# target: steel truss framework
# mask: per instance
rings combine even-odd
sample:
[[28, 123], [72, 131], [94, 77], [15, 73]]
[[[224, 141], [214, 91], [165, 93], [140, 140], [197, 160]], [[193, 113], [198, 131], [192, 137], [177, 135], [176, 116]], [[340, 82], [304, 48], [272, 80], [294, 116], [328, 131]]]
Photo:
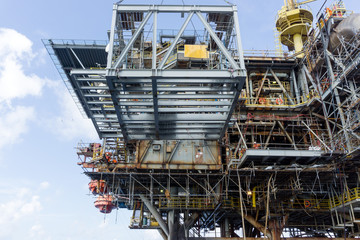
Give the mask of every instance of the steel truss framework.
[[[360, 233], [359, 142], [360, 137], [359, 94], [360, 39], [359, 34], [350, 39], [339, 39], [340, 44], [335, 51], [328, 51], [330, 30], [337, 19], [319, 20], [325, 26], [314, 30], [304, 49], [305, 59], [262, 56], [243, 56], [236, 8], [232, 6], [171, 6], [115, 5], [109, 39], [107, 44], [49, 40], [45, 44], [70, 89], [104, 140], [102, 144], [79, 145], [78, 154], [86, 175], [98, 184], [94, 192], [98, 197], [111, 196], [111, 206], [133, 210], [130, 229], [157, 229], [164, 239], [244, 239], [267, 238], [275, 240], [285, 237], [292, 239], [358, 237]], [[158, 29], [161, 15], [167, 13], [182, 15], [183, 22], [179, 30], [168, 32]], [[208, 46], [201, 54], [205, 58], [186, 56], [186, 46]], [[189, 23], [194, 26], [200, 24], [206, 31], [188, 31]], [[106, 183], [106, 190], [100, 191], [99, 183]], [[206, 232], [212, 232], [216, 237], [208, 237]]]
[[[218, 139], [223, 137], [245, 80], [246, 73], [242, 52], [237, 10], [234, 6], [182, 6], [160, 6], [114, 5], [112, 23], [108, 45], [81, 46], [69, 43], [59, 44], [52, 41], [48, 43], [53, 49], [68, 77], [88, 117], [92, 119], [98, 130], [100, 137], [121, 137], [126, 140], [139, 139]], [[175, 62], [172, 58], [177, 57], [179, 44], [188, 42], [189, 36], [183, 35], [189, 23], [197, 20], [206, 29], [203, 36], [190, 36], [193, 43], [200, 42], [212, 42], [216, 49], [206, 53], [212, 55], [211, 59], [200, 61], [198, 67], [185, 67], [175, 66]], [[158, 29], [158, 17], [165, 13], [170, 14], [181, 13], [187, 16], [179, 31], [173, 33], [171, 41], [165, 46], [159, 46], [157, 39], [165, 36]], [[152, 45], [145, 46], [147, 39], [145, 33], [151, 36]], [[217, 62], [216, 66], [211, 66], [207, 63], [211, 60]], [[106, 61], [101, 55], [106, 55], [105, 48], [108, 52]], [[152, 18], [151, 29], [146, 27]], [[225, 43], [218, 37], [224, 35]], [[94, 59], [99, 67], [94, 67]], [[219, 22], [218, 18], [228, 19]], [[149, 56], [144, 56], [145, 51]]]

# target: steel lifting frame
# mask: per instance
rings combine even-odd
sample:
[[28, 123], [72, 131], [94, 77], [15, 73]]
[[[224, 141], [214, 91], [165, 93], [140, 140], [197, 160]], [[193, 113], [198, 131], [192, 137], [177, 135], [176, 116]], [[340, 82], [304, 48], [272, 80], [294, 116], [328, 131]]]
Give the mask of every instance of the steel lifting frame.
[[[236, 6], [176, 6], [120, 5], [114, 4], [113, 13], [106, 72], [105, 74], [110, 91], [111, 98], [114, 103], [114, 109], [117, 116], [121, 131], [125, 138], [134, 139], [221, 139], [226, 130], [241, 90], [245, 81], [246, 72], [243, 55], [237, 11]], [[165, 69], [167, 61], [177, 45], [189, 23], [195, 15], [197, 16], [229, 64], [230, 68], [219, 70], [169, 70]], [[177, 13], [188, 14], [186, 19], [162, 58], [158, 59], [156, 55], [156, 43], [158, 35], [158, 15], [162, 13]], [[152, 17], [152, 64], [151, 69], [127, 69], [127, 57], [135, 42], [144, 31]], [[236, 42], [237, 60], [218, 36], [203, 15], [212, 13], [225, 14], [231, 15], [233, 20], [230, 27], [234, 28], [234, 41]], [[145, 15], [137, 28], [132, 30], [132, 34], [126, 45], [121, 50], [119, 55], [115, 54], [117, 46], [116, 35], [119, 30], [119, 14], [131, 14], [135, 12], [139, 12]], [[179, 94], [180, 90], [174, 94], [159, 95], [159, 89], [164, 81], [175, 83], [182, 79], [181, 84], [192, 85], [200, 85], [196, 94]], [[151, 85], [151, 95], [143, 95], [119, 94], [119, 90], [126, 92], [125, 88], [120, 89], [115, 86], [124, 86], [125, 83], [130, 84], [146, 83]], [[204, 127], [193, 133], [178, 134], [179, 129], [187, 129], [197, 123], [203, 123]], [[140, 118], [123, 113], [122, 104], [129, 106], [128, 110], [134, 114], [138, 108], [137, 114], [146, 114]], [[224, 123], [219, 131], [210, 130], [205, 126], [217, 123]], [[173, 108], [180, 105], [179, 114], [163, 110], [169, 106]], [[224, 89], [211, 87], [212, 82], [222, 84]], [[194, 107], [209, 105], [201, 112], [201, 108], [196, 110], [197, 114], [193, 114]], [[135, 125], [141, 123], [145, 129], [139, 131], [134, 129]], [[165, 131], [163, 126], [172, 125], [175, 131]], [[211, 95], [198, 93], [207, 90], [213, 91]], [[210, 86], [203, 90], [200, 84], [209, 84]], [[85, 74], [80, 69], [78, 74]], [[77, 70], [73, 70], [73, 74], [77, 74]], [[207, 99], [213, 102], [206, 103]], [[133, 99], [144, 99], [139, 101]], [[131, 107], [129, 102], [133, 102]]]

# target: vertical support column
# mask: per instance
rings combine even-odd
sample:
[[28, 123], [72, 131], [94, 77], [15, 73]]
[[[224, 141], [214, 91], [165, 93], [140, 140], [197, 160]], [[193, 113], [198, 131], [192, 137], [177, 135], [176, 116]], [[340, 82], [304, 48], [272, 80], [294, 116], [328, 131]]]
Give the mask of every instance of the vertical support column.
[[[186, 222], [190, 220], [188, 219], [192, 218], [189, 216], [189, 210], [186, 210], [184, 214], [184, 225], [185, 225]], [[183, 227], [186, 229], [184, 229], [185, 233], [185, 239], [188, 239], [190, 237], [189, 234], [190, 227], [186, 226]]]
[[224, 223], [224, 228], [225, 236], [226, 238], [230, 238], [231, 236], [231, 234], [229, 226], [229, 218], [225, 218]]
[[153, 21], [153, 34], [152, 51], [152, 66], [153, 72], [156, 69], [157, 65], [157, 32], [157, 20], [158, 12], [154, 11], [153, 16], [154, 14]]
[[169, 231], [168, 240], [177, 240], [177, 234], [176, 221], [175, 210], [172, 210], [168, 212], [168, 227]]
[[115, 4], [114, 3], [113, 8], [112, 22], [111, 25], [110, 34], [109, 47], [108, 52], [107, 65], [107, 69], [110, 69], [112, 65], [113, 51], [114, 46], [115, 30], [116, 26], [117, 12], [117, 5]]
[[271, 234], [271, 240], [280, 240], [281, 235], [282, 231], [281, 227], [279, 225], [278, 221], [274, 219], [273, 219], [269, 221], [269, 227]]
[[240, 67], [241, 69], [245, 69], [245, 66], [243, 54], [242, 42], [241, 39], [240, 28], [238, 16], [237, 8], [234, 4], [233, 9], [233, 13], [235, 29], [236, 35], [237, 47], [239, 59]]

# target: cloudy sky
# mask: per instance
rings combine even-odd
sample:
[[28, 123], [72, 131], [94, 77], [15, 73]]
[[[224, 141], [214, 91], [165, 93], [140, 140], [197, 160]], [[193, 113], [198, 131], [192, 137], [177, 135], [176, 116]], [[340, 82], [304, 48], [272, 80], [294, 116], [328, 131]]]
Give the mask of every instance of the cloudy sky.
[[[87, 188], [88, 180], [76, 163], [78, 159], [74, 148], [79, 141], [89, 142], [98, 140], [90, 121], [82, 118], [65, 87], [40, 39], [92, 39], [101, 40], [106, 39], [106, 32], [110, 26], [113, 0], [93, 1], [95, 0], [59, 1], [33, 0], [0, 0], [0, 161], [0, 239], [78, 239], [151, 239], [156, 240], [161, 238], [154, 232], [128, 229], [131, 212], [124, 210], [114, 211], [109, 215], [101, 215], [93, 205], [94, 198], [90, 196]], [[244, 49], [274, 49], [273, 31], [276, 12], [281, 6], [284, 0], [228, 0], [239, 5], [240, 22]], [[221, 0], [183, 0], [187, 4], [227, 4]], [[359, 13], [360, 5], [358, 0], [344, 0], [348, 8]], [[157, 4], [162, 0], [125, 0], [124, 4], [137, 3]], [[310, 5], [315, 15], [323, 1], [319, 1]], [[182, 0], [164, 0], [164, 4], [182, 4]]]

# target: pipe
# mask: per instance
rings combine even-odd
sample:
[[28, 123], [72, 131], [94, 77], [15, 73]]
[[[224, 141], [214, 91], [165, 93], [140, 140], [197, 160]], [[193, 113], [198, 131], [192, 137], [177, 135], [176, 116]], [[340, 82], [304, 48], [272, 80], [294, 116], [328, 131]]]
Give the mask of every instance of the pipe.
[[[302, 34], [298, 33], [297, 33], [295, 34], [294, 34], [293, 38], [294, 42], [295, 54], [301, 52], [303, 48]], [[298, 58], [303, 58], [304, 56], [303, 52], [302, 54], [298, 54], [297, 57]]]
[[255, 186], [252, 191], [252, 205], [255, 209], [256, 207], [256, 191], [257, 187]]
[[154, 206], [152, 205], [149, 201], [144, 195], [141, 194], [139, 195], [141, 199], [152, 214], [155, 218], [159, 224], [161, 228], [166, 235], [167, 236], [169, 236], [169, 230], [166, 224], [163, 220], [161, 216]]

